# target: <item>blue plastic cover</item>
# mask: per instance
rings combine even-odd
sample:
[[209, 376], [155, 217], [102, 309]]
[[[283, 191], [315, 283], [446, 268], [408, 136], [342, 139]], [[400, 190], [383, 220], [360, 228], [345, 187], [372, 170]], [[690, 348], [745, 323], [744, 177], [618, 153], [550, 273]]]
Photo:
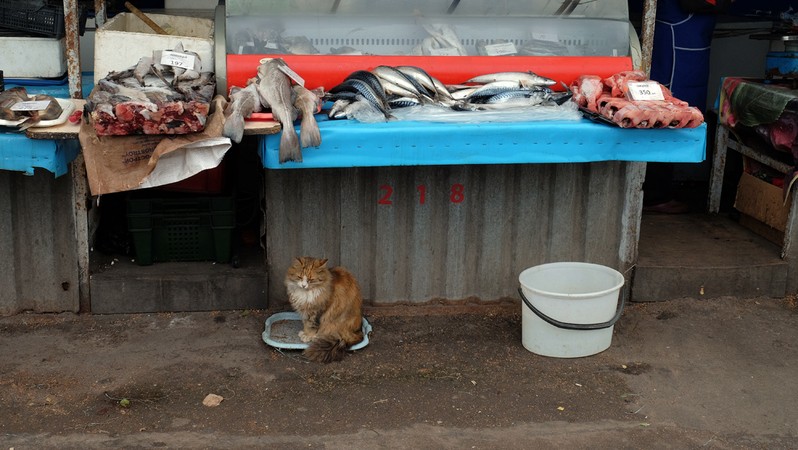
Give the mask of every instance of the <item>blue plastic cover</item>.
[[0, 133], [0, 170], [19, 171], [24, 172], [28, 175], [33, 175], [35, 168], [42, 168], [54, 173], [56, 178], [68, 172], [68, 164], [76, 157], [80, 150], [79, 141], [75, 139], [55, 140], [47, 140], [31, 139], [20, 133]]
[[260, 136], [259, 151], [264, 167], [272, 169], [291, 169], [392, 166], [486, 164], [560, 163], [574, 163], [604, 161], [677, 162], [703, 162], [706, 152], [706, 123], [694, 129], [624, 129], [583, 119], [578, 121], [546, 121], [468, 124], [400, 121], [384, 123], [363, 123], [353, 120], [328, 120], [322, 115], [318, 117], [322, 140], [321, 147], [303, 149], [303, 161], [279, 164], [279, 148], [280, 134]]

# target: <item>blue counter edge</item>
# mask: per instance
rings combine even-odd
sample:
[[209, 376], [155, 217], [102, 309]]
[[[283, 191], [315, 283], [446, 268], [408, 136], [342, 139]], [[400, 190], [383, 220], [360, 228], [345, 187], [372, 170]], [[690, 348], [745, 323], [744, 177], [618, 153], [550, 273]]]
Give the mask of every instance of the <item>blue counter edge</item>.
[[303, 149], [303, 162], [279, 163], [279, 143], [281, 134], [259, 136], [259, 152], [264, 168], [273, 169], [345, 168], [356, 167], [485, 164], [575, 163], [607, 161], [668, 162], [703, 162], [706, 156], [707, 127], [705, 123], [693, 129], [623, 129], [586, 120], [469, 124], [457, 124], [418, 122], [400, 122], [368, 124], [351, 121], [327, 121], [321, 118], [319, 123], [322, 139], [321, 147]]
[[0, 134], [0, 170], [15, 171], [23, 172], [27, 175], [33, 175], [35, 168], [45, 169], [53, 173], [57, 177], [67, 174], [69, 163], [74, 160], [80, 151], [80, 147], [78, 139], [52, 140], [42, 140], [30, 139], [21, 134]]

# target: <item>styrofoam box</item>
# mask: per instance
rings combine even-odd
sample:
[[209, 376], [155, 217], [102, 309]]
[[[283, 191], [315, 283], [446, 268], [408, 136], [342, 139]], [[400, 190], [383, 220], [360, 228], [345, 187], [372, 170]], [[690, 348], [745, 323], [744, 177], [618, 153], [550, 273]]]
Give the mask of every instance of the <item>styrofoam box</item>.
[[65, 40], [61, 39], [38, 37], [12, 36], [1, 36], [0, 41], [0, 67], [5, 78], [30, 78], [45, 77], [50, 78], [62, 76], [66, 71]]
[[195, 52], [200, 56], [203, 71], [214, 71], [213, 21], [202, 18], [155, 14], [146, 14], [170, 35], [159, 35], [136, 16], [130, 13], [120, 13], [97, 30], [95, 37], [94, 75], [96, 80], [103, 78], [112, 71], [125, 70], [133, 66], [144, 56], [151, 56], [154, 50], [171, 50], [181, 43], [184, 49]]

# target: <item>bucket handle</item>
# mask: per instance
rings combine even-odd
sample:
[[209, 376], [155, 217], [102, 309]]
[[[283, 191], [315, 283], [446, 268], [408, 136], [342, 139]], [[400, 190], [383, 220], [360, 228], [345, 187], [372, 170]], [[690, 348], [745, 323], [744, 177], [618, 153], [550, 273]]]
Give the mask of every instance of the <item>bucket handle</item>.
[[518, 291], [524, 304], [534, 313], [544, 321], [558, 328], [572, 330], [596, 330], [608, 328], [614, 325], [620, 317], [623, 311], [625, 304], [625, 296], [621, 294], [620, 304], [613, 318], [606, 322], [591, 324], [574, 324], [565, 322], [561, 322], [548, 316], [533, 306], [529, 300], [525, 296], [520, 286]]

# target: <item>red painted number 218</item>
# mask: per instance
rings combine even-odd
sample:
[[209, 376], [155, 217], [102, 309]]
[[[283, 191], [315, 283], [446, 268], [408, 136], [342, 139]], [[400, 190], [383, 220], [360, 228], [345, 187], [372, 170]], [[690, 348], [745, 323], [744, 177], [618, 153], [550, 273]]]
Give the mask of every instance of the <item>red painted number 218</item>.
[[[462, 203], [465, 199], [465, 189], [463, 184], [457, 183], [451, 186], [449, 198], [451, 203]], [[383, 205], [392, 205], [392, 198], [394, 191], [393, 187], [386, 184], [379, 186], [381, 194], [378, 200], [378, 204]], [[425, 185], [419, 185], [415, 188], [418, 194], [418, 201], [421, 205], [426, 204], [427, 190]]]

